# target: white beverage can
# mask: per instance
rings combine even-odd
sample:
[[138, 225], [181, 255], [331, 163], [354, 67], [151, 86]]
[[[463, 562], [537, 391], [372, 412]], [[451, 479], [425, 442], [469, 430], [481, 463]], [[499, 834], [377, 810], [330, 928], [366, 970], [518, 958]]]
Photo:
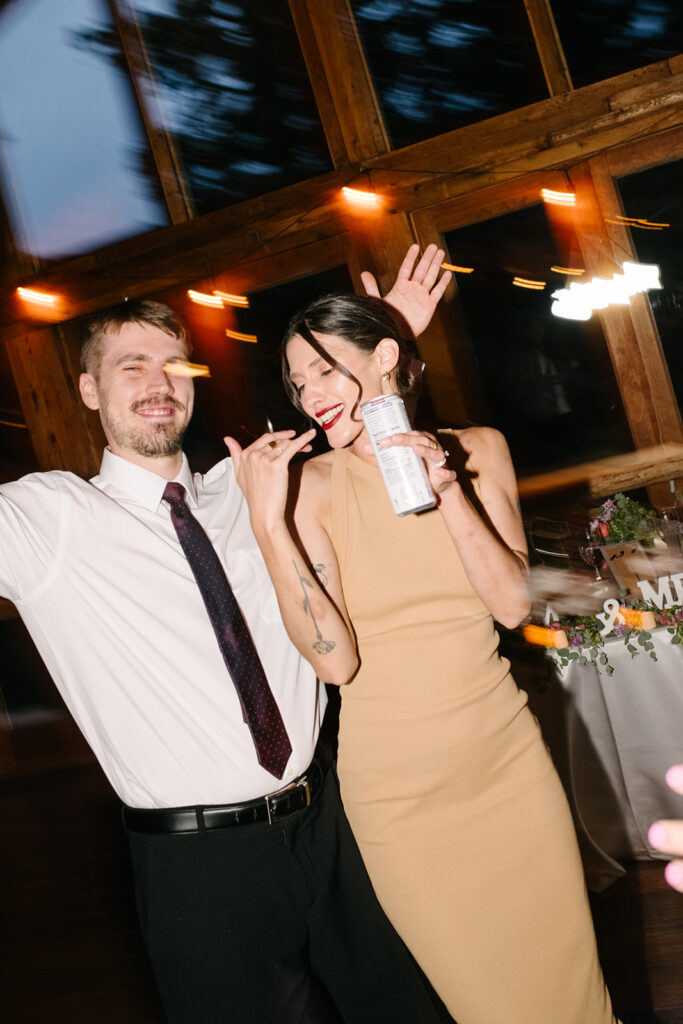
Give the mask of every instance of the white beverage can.
[[380, 447], [378, 442], [385, 437], [398, 433], [405, 433], [412, 429], [402, 398], [397, 394], [388, 394], [363, 402], [360, 409], [366, 431], [372, 444], [392, 506], [396, 514], [401, 516], [426, 510], [436, 505], [436, 499], [430, 483], [424, 462], [412, 449], [404, 446]]

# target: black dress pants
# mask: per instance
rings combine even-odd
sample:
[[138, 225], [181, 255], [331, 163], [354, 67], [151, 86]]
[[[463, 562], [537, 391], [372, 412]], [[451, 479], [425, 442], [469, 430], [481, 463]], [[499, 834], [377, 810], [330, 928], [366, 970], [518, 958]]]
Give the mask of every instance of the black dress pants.
[[169, 1024], [438, 1024], [450, 1019], [378, 904], [342, 807], [335, 775], [330, 769], [319, 793], [308, 808], [274, 825], [262, 823], [188, 834], [129, 834], [142, 930]]

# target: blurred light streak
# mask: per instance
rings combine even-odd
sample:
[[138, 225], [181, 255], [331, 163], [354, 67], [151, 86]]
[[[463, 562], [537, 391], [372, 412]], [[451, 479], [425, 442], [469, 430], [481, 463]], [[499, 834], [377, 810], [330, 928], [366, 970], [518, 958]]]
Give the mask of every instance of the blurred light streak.
[[580, 276], [586, 273], [585, 269], [565, 267], [555, 266], [555, 265], [550, 268], [552, 272], [565, 275], [574, 276]]
[[671, 226], [668, 224], [651, 223], [643, 220], [619, 217], [616, 219], [605, 218], [605, 222], [622, 226], [626, 226], [634, 228], [639, 228], [649, 230], [663, 230], [663, 228]]
[[59, 296], [23, 287], [17, 287], [17, 294], [24, 302], [45, 306], [54, 307], [59, 300]]
[[215, 289], [214, 288], [213, 295], [218, 297], [223, 304], [244, 308], [249, 308], [249, 300], [247, 296], [243, 296], [235, 295]]
[[632, 295], [654, 289], [661, 289], [660, 270], [658, 265], [638, 264], [625, 260], [622, 266], [623, 273], [615, 273], [611, 279], [606, 279], [597, 277], [588, 282], [573, 282], [566, 288], [550, 293], [554, 301], [551, 306], [551, 312], [558, 317], [577, 320], [589, 320], [594, 310], [603, 309], [612, 304], [629, 304]]
[[369, 208], [379, 206], [379, 198], [376, 193], [364, 191], [345, 186], [341, 189], [343, 197], [346, 201], [356, 205], [361, 205]]
[[225, 334], [230, 338], [241, 341], [252, 343], [257, 343], [258, 339], [256, 335], [246, 334], [226, 329]]
[[441, 269], [452, 272], [457, 273], [463, 273], [468, 274], [474, 271], [474, 267], [467, 267], [459, 266], [444, 262], [441, 265]]
[[529, 279], [525, 279], [517, 276], [513, 278], [512, 284], [518, 287], [534, 290], [542, 290], [546, 287], [546, 282]]
[[174, 361], [165, 363], [163, 367], [163, 371], [171, 375], [187, 377], [211, 377], [209, 366], [201, 364], [196, 364], [186, 361]]
[[544, 202], [553, 205], [575, 205], [576, 201], [576, 194], [573, 192], [558, 191], [546, 188], [541, 188], [541, 196]]
[[191, 289], [186, 292], [192, 302], [202, 305], [217, 308], [223, 308], [223, 300], [218, 296], [200, 292]]
[[670, 223], [662, 222], [651, 222], [645, 218], [633, 218], [620, 215], [617, 215], [617, 220], [627, 223], [632, 223], [655, 228], [662, 228], [671, 227]]

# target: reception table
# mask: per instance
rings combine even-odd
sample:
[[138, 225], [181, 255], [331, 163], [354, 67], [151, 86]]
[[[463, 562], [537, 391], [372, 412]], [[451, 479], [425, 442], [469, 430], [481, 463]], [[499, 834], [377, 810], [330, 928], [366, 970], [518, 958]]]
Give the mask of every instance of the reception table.
[[539, 719], [568, 796], [578, 832], [589, 887], [598, 892], [624, 873], [620, 860], [658, 858], [663, 856], [647, 844], [648, 827], [656, 818], [683, 817], [683, 798], [671, 791], [664, 781], [665, 770], [673, 764], [683, 763], [683, 647], [671, 644], [671, 636], [663, 626], [651, 631], [656, 662], [641, 650], [633, 657], [620, 637], [607, 639], [604, 650], [614, 673], [606, 674], [605, 667], [590, 659], [585, 666], [575, 661], [562, 668], [552, 654], [545, 655], [553, 662], [554, 677], [543, 692], [529, 686], [530, 706]]

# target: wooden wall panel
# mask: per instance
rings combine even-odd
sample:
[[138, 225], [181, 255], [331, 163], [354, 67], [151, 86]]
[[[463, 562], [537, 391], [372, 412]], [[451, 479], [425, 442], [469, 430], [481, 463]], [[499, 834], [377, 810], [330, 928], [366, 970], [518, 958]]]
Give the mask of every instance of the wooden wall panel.
[[101, 458], [102, 444], [96, 445], [97, 427], [81, 402], [72, 370], [72, 358], [66, 355], [59, 329], [43, 326], [12, 338], [6, 342], [8, 354], [16, 382], [26, 423], [30, 431], [39, 467], [44, 470], [55, 469], [68, 470], [87, 478], [97, 471]]

